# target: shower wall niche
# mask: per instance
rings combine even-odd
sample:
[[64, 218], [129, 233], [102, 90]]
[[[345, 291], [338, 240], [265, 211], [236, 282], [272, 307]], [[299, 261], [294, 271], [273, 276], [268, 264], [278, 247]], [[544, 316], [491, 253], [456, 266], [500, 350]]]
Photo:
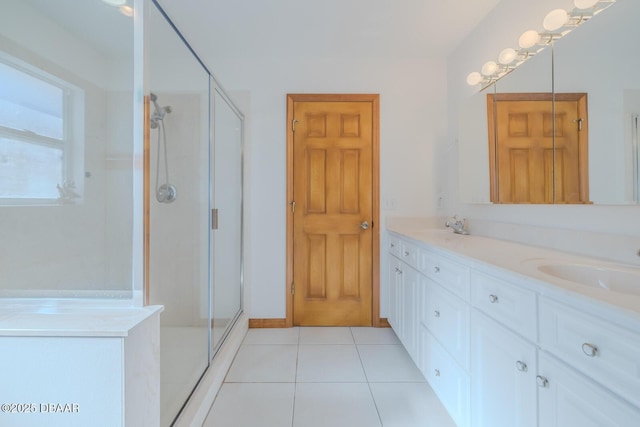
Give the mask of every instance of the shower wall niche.
[[147, 290], [149, 304], [165, 306], [161, 318], [161, 418], [163, 427], [173, 423], [202, 377], [241, 312], [242, 224], [242, 139], [243, 117], [200, 59], [165, 15], [158, 3], [154, 1], [146, 14], [148, 127], [148, 153], [146, 173], [149, 190], [149, 241], [147, 252], [149, 271]]

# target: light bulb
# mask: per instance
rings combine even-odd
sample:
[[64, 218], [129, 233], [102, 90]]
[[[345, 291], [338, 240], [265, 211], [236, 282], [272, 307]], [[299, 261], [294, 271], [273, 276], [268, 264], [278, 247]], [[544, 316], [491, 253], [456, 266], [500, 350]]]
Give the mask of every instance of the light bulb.
[[125, 4], [126, 4], [126, 0], [101, 0], [104, 2], [112, 6], [121, 6]]
[[127, 5], [123, 5], [119, 7], [119, 9], [120, 13], [128, 17], [132, 17], [134, 15], [134, 11], [132, 7]]
[[540, 35], [537, 31], [533, 30], [529, 30], [522, 34], [519, 39], [519, 46], [524, 49], [528, 49], [536, 45], [541, 39]]
[[589, 9], [595, 6], [599, 1], [600, 0], [574, 0], [574, 4], [577, 9], [582, 9], [580, 10]]
[[517, 52], [512, 48], [506, 48], [500, 52], [498, 62], [503, 65], [507, 65], [513, 62], [517, 56]]
[[486, 76], [490, 76], [494, 74], [497, 71], [498, 67], [497, 63], [493, 61], [488, 61], [483, 65], [481, 70], [482, 74]]
[[547, 14], [543, 22], [543, 26], [547, 31], [552, 32], [557, 30], [564, 26], [568, 22], [569, 18], [569, 14], [563, 9], [555, 9]]
[[471, 72], [467, 77], [467, 81], [468, 85], [473, 86], [474, 86], [482, 82], [483, 78], [481, 74], [478, 72]]

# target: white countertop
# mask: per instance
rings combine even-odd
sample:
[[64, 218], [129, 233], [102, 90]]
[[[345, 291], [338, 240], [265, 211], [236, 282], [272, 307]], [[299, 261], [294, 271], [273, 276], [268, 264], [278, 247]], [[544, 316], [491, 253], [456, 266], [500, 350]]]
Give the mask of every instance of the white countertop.
[[163, 310], [162, 306], [133, 307], [107, 300], [75, 300], [35, 299], [7, 299], [0, 299], [0, 336], [35, 336], [42, 337], [46, 336], [67, 337], [125, 337], [137, 325], [155, 313]]
[[638, 296], [580, 284], [547, 274], [537, 268], [542, 264], [561, 264], [598, 266], [640, 275], [640, 268], [538, 247], [480, 236], [455, 234], [449, 229], [424, 228], [411, 221], [395, 221], [387, 226], [387, 230], [409, 238], [419, 243], [424, 243], [446, 255], [447, 253], [466, 259], [470, 266], [486, 272], [497, 273], [515, 278], [519, 284], [529, 287], [541, 294], [560, 299], [566, 302], [573, 302], [581, 304], [588, 304], [602, 316], [640, 331], [640, 280], [638, 284]]

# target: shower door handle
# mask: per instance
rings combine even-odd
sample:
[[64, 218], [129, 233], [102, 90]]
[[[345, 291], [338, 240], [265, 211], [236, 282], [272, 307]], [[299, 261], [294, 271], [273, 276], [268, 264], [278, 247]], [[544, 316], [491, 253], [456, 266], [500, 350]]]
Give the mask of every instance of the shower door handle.
[[217, 230], [219, 225], [218, 220], [218, 210], [216, 207], [215, 209], [211, 209], [211, 229], [213, 230]]

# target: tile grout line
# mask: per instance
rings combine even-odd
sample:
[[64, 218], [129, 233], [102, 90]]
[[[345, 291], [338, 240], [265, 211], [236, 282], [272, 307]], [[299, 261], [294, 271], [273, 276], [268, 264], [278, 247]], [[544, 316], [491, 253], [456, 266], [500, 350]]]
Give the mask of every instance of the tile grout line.
[[297, 389], [298, 384], [297, 377], [299, 362], [300, 346], [300, 342], [301, 328], [298, 326], [297, 348], [296, 359], [296, 366], [294, 376], [294, 384], [292, 408], [291, 417], [291, 427], [294, 427], [295, 413], [295, 408]]
[[371, 397], [375, 407], [379, 422], [381, 427], [383, 426], [382, 420], [379, 408], [372, 391], [370, 382], [361, 356], [359, 347], [354, 336], [352, 327], [350, 330], [354, 343], [361, 365], [366, 381], [367, 386]]

